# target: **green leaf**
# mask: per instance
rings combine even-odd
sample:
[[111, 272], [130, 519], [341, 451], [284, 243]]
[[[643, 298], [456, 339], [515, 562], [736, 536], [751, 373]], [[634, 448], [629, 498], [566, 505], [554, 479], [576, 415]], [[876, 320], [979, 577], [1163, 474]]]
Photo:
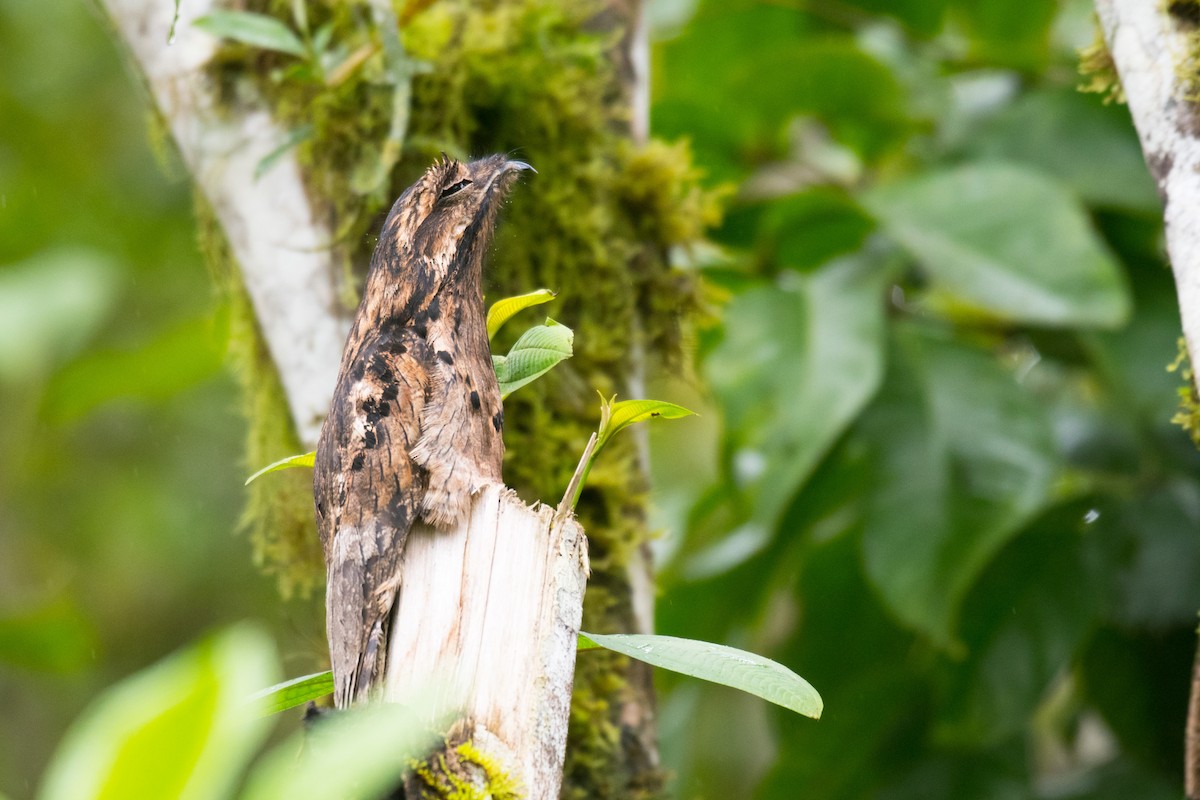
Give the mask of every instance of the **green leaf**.
[[297, 468], [304, 467], [311, 468], [314, 466], [316, 453], [314, 451], [306, 453], [292, 456], [281, 459], [266, 466], [247, 478], [244, 485], [248, 485], [261, 476], [271, 472], [292, 468]]
[[1051, 27], [1059, 7], [1057, 0], [1028, 0], [1015, 4], [1008, 0], [953, 0], [951, 8], [953, 16], [966, 30], [970, 38], [974, 58], [997, 65], [1023, 69], [1037, 69], [1046, 63], [1049, 53]]
[[493, 338], [498, 330], [510, 319], [516, 314], [527, 308], [546, 303], [554, 299], [557, 293], [547, 289], [540, 289], [530, 293], [506, 298], [498, 301], [491, 306], [487, 313], [487, 328], [489, 340]]
[[961, 650], [955, 633], [962, 600], [997, 552], [1052, 500], [1059, 465], [1045, 408], [989, 355], [922, 330], [901, 326], [896, 329], [898, 345], [880, 401], [864, 415], [862, 430], [869, 442], [876, 473], [863, 510], [862, 546], [867, 574], [896, 616], [905, 624], [921, 632], [946, 649]]
[[1126, 109], [1116, 105], [1104, 105], [1097, 96], [1084, 94], [1069, 88], [1030, 92], [992, 118], [971, 136], [968, 151], [977, 158], [1020, 162], [1061, 180], [1089, 204], [1161, 216], [1162, 205], [1145, 164], [1139, 142]]
[[334, 686], [332, 670], [325, 671], [296, 678], [274, 685], [255, 694], [251, 699], [258, 704], [262, 714], [268, 715], [280, 712], [326, 696], [333, 692]]
[[22, 613], [0, 616], [0, 664], [49, 673], [70, 673], [78, 670], [93, 660], [98, 646], [96, 633], [91, 623], [76, 604], [65, 598], [60, 598]]
[[94, 800], [165, 797], [205, 800], [226, 797], [268, 731], [268, 721], [258, 717], [246, 699], [256, 687], [275, 680], [275, 654], [269, 639], [255, 628], [240, 626], [226, 630], [139, 673], [103, 693], [71, 728], [50, 765], [41, 795], [44, 800], [83, 798]]
[[696, 159], [716, 181], [741, 178], [773, 157], [789, 158], [788, 145], [793, 139], [786, 129], [800, 114], [819, 118], [840, 143], [868, 155], [878, 154], [900, 141], [910, 126], [903, 87], [890, 68], [862, 50], [851, 37], [829, 36], [805, 9], [769, 3], [706, 3], [691, 22], [687, 34], [661, 43], [656, 47], [656, 93], [652, 114], [657, 132], [669, 138], [685, 136], [692, 141]]
[[725, 314], [725, 338], [703, 365], [725, 415], [735, 480], [753, 501], [753, 517], [770, 528], [831, 446], [876, 393], [882, 379], [884, 362], [882, 289], [887, 267], [866, 258], [840, 260], [807, 275], [790, 275], [781, 285], [752, 289], [734, 298]]
[[1000, 553], [964, 602], [962, 636], [970, 655], [947, 672], [936, 740], [965, 748], [996, 746], [1019, 735], [1047, 695], [1053, 680], [1072, 669], [1072, 660], [1089, 635], [1105, 599], [1106, 588], [1097, 577], [1096, 560], [1084, 550], [1089, 540], [1107, 533], [1099, 531], [1081, 535], [1089, 505], [1072, 502], [1044, 516]]
[[396, 785], [412, 760], [427, 754], [439, 740], [430, 732], [438, 727], [431, 723], [430, 702], [419, 698], [410, 703], [370, 705], [340, 712], [314, 726], [310, 733], [300, 732], [267, 755], [250, 776], [241, 800], [375, 800]]
[[635, 634], [617, 634], [603, 635], [580, 632], [582, 636], [603, 647], [655, 666], [747, 692], [800, 714], [816, 719], [821, 717], [823, 704], [819, 694], [809, 683], [786, 667], [762, 656], [719, 644], [659, 635]]
[[215, 11], [194, 20], [195, 26], [215, 36], [228, 39], [252, 46], [303, 57], [307, 54], [304, 45], [294, 32], [283, 23], [275, 18], [258, 13], [237, 11]]
[[312, 138], [315, 128], [311, 123], [298, 126], [290, 131], [279, 145], [259, 161], [254, 172], [254, 177], [256, 181], [269, 170], [288, 152], [303, 142]]
[[596, 455], [620, 431], [634, 424], [655, 418], [668, 419], [679, 419], [696, 413], [679, 405], [663, 401], [646, 399], [627, 400], [613, 403], [602, 400], [602, 419], [595, 451]]
[[1115, 327], [1123, 323], [1130, 313], [1130, 298], [1119, 266], [1097, 236], [1080, 204], [1056, 182], [1024, 167], [1009, 164], [980, 162], [925, 174], [867, 192], [862, 199], [883, 224], [886, 230], [914, 256], [940, 293], [969, 310], [1010, 321], [1042, 325]]
[[500, 387], [502, 399], [544, 374], [573, 353], [573, 330], [547, 318], [546, 324], [528, 329], [517, 341], [506, 356], [492, 356]]
[[931, 36], [939, 32], [942, 26], [948, 0], [848, 0], [848, 4], [869, 11], [890, 16], [898, 20], [914, 33], [924, 36]]

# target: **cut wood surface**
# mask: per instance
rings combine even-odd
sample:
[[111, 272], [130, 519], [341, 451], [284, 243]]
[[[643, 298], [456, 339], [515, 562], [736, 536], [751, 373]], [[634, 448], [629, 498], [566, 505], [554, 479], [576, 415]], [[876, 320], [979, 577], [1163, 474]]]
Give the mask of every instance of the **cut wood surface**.
[[459, 720], [456, 730], [520, 780], [530, 800], [549, 800], [559, 796], [582, 602], [588, 570], [586, 536], [569, 513], [557, 519], [553, 507], [527, 505], [512, 491], [496, 484], [477, 494], [469, 519], [453, 530], [437, 530], [421, 525], [414, 526], [406, 545], [401, 583], [390, 638], [386, 698], [398, 701], [434, 686], [442, 699], [442, 710]]
[[330, 249], [332, 234], [311, 208], [296, 161], [287, 153], [256, 179], [258, 164], [284, 141], [287, 132], [275, 124], [263, 102], [222, 108], [205, 68], [220, 41], [192, 25], [195, 19], [218, 6], [210, 0], [181, 3], [174, 43], [167, 44], [175, 5], [161, 0], [103, 0], [109, 16], [130, 51], [192, 177], [214, 211], [239, 266], [265, 340], [280, 375], [301, 443], [314, 449], [321, 423], [328, 409], [349, 324], [337, 298], [336, 269]]

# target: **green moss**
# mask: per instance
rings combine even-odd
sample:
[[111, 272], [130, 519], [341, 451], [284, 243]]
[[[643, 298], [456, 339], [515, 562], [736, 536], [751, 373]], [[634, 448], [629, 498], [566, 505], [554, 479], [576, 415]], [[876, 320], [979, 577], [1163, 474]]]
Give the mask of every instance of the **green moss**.
[[1200, 394], [1197, 390], [1194, 368], [1190, 360], [1185, 339], [1181, 336], [1178, 343], [1179, 351], [1173, 363], [1167, 367], [1169, 372], [1179, 371], [1185, 384], [1177, 389], [1180, 400], [1180, 410], [1172, 417], [1171, 422], [1180, 425], [1190, 436], [1195, 445], [1200, 449]]
[[419, 797], [442, 800], [519, 800], [524, 796], [518, 781], [509, 775], [495, 759], [480, 750], [468, 741], [453, 747], [421, 762], [412, 764], [412, 775], [419, 783]]
[[[632, 353], [645, 354], [647, 370], [671, 363], [679, 353], [681, 324], [697, 307], [693, 281], [668, 265], [672, 251], [697, 240], [718, 217], [717, 195], [704, 189], [685, 145], [629, 143], [626, 107], [610, 56], [619, 38], [595, 30], [596, 2], [549, 0], [415, 0], [396, 4], [409, 64], [399, 72], [386, 65], [369, 10], [362, 3], [309, 3], [309, 29], [331, 25], [331, 51], [342, 56], [359, 53], [367, 56], [333, 85], [287, 55], [255, 53], [230, 45], [211, 68], [233, 103], [249, 82], [273, 104], [275, 116], [287, 127], [311, 122], [314, 135], [297, 150], [314, 203], [331, 214], [347, 274], [362, 276], [373, 243], [365, 235], [378, 226], [378, 214], [442, 151], [460, 157], [506, 151], [532, 163], [540, 171], [516, 190], [499, 231], [484, 287], [493, 299], [545, 286], [560, 292], [550, 314], [576, 330], [576, 357], [507, 400], [505, 481], [526, 498], [557, 502], [599, 417], [595, 391], [628, 397]], [[637, 466], [633, 437], [624, 437], [608, 447], [579, 503], [579, 516], [589, 536], [593, 571], [585, 602], [585, 627], [598, 631], [631, 630], [635, 624], [626, 570], [632, 553], [646, 541], [645, 480]], [[599, 652], [580, 659], [572, 714], [565, 797], [650, 797], [661, 789], [661, 776], [629, 749], [636, 736], [622, 736], [619, 702], [630, 690], [628, 660]], [[406, 137], [399, 162], [381, 186], [361, 179], [378, 166], [401, 89], [412, 90]], [[276, 537], [258, 549], [280, 575], [308, 570], [307, 552]], [[246, 6], [291, 21], [290, 0], [258, 0]], [[522, 327], [510, 324], [494, 345], [503, 352]]]
[[1084, 81], [1078, 88], [1080, 92], [1101, 94], [1105, 105], [1113, 102], [1124, 103], [1125, 99], [1123, 88], [1111, 55], [1104, 40], [1102, 32], [1097, 24], [1095, 39], [1092, 44], [1079, 51], [1079, 63], [1078, 70]]

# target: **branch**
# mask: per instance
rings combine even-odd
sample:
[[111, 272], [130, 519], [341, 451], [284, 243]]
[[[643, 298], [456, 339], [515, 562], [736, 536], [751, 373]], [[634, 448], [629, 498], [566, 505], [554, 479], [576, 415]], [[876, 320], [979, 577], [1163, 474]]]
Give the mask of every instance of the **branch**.
[[314, 447], [328, 407], [348, 326], [336, 294], [337, 273], [330, 249], [332, 233], [316, 215], [307, 197], [296, 161], [290, 154], [280, 159], [258, 179], [253, 176], [260, 161], [279, 146], [286, 136], [262, 106], [222, 107], [212, 82], [204, 72], [219, 42], [191, 24], [214, 7], [212, 0], [197, 0], [181, 4], [175, 43], [167, 45], [174, 6], [161, 0], [103, 0], [109, 16], [127, 46], [177, 144], [188, 170], [214, 210], [240, 268], [261, 330], [282, 381], [299, 438], [306, 447]]
[[[1193, 364], [1200, 362], [1200, 115], [1181, 77], [1191, 60], [1193, 27], [1169, 15], [1160, 3], [1143, 0], [1097, 0], [1096, 5], [1109, 51], [1116, 66], [1141, 143], [1147, 165], [1158, 186], [1163, 201], [1167, 249], [1176, 282], [1184, 335]], [[1200, 392], [1200, 369], [1193, 372]]]
[[[1161, 3], [1144, 0], [1097, 0], [1096, 5], [1107, 45], [1120, 78], [1147, 163], [1163, 201], [1167, 248], [1176, 284], [1185, 339], [1193, 366], [1200, 362], [1200, 114], [1183, 77], [1194, 60], [1194, 25], [1173, 17]], [[1200, 650], [1194, 664], [1185, 740], [1185, 787], [1188, 800], [1200, 800]], [[1193, 378], [1200, 392], [1200, 369], [1194, 369]]]

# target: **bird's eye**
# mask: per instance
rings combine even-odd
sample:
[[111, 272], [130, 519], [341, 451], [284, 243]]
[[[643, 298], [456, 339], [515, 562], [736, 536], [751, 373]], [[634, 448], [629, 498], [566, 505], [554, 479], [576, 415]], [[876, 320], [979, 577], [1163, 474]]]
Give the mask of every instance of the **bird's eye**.
[[439, 199], [445, 199], [459, 192], [473, 182], [469, 179], [463, 179], [443, 189]]

